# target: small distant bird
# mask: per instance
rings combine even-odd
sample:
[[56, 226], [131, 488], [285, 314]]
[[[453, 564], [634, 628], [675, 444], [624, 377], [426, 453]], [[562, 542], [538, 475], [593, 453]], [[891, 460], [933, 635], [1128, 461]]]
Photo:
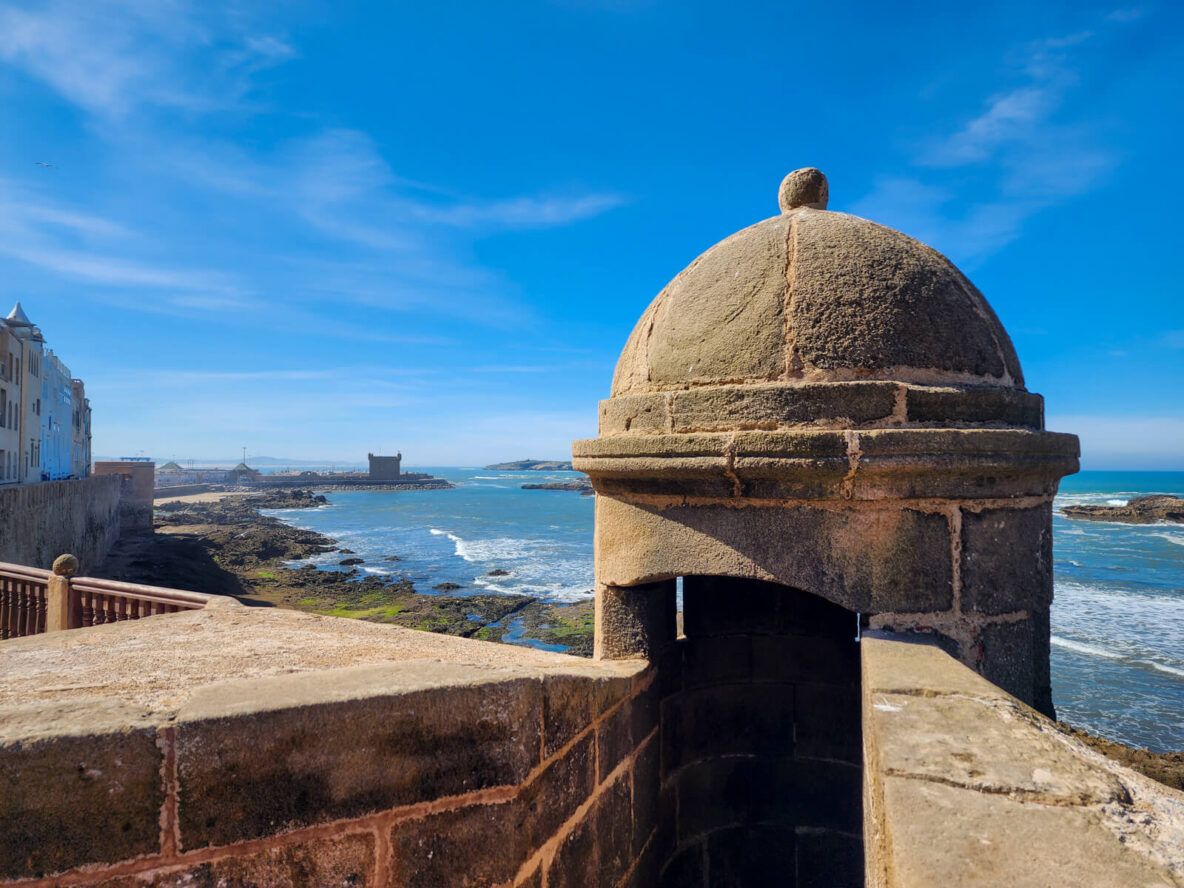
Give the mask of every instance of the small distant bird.
[[56, 165], [49, 163], [41, 161], [36, 161], [35, 164], [38, 165], [49, 168], [56, 168]]

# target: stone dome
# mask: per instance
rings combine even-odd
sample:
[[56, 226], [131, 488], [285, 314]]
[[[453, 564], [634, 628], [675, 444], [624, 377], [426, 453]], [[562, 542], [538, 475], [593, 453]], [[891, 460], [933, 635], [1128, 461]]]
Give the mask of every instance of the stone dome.
[[808, 169], [791, 172], [780, 189], [781, 214], [738, 232], [704, 252], [662, 290], [639, 320], [618, 362], [612, 386], [613, 397], [723, 385], [828, 383], [875, 379], [929, 386], [969, 386], [1024, 390], [1021, 369], [1009, 337], [983, 296], [945, 256], [898, 231], [852, 215], [825, 210], [828, 186], [820, 171]]

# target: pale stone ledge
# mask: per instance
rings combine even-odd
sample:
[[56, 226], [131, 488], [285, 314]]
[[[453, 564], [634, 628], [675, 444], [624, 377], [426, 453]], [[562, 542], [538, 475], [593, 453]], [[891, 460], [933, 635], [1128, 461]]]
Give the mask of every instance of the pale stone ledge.
[[1097, 754], [1057, 729], [1056, 725], [961, 664], [934, 645], [891, 633], [872, 633], [862, 638], [865, 826], [868, 884], [877, 888], [1005, 886], [1012, 888], [1063, 885], [1079, 888], [1169, 888], [1184, 885], [1184, 796]]

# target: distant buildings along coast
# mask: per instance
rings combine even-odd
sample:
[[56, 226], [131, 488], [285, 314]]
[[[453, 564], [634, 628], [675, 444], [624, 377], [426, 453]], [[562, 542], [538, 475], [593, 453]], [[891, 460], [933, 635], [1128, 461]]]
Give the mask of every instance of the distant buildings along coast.
[[47, 346], [41, 331], [29, 319], [18, 301], [6, 318], [0, 320], [0, 485], [15, 485], [89, 476], [91, 460], [91, 411], [82, 380], [73, 378], [68, 367]]

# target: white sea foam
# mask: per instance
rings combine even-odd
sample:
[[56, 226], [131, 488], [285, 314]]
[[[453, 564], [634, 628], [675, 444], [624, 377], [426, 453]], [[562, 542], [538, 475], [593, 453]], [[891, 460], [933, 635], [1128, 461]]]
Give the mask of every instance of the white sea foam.
[[1128, 500], [1122, 499], [1107, 499], [1106, 504], [1110, 506], [1121, 507], [1127, 505]]
[[1184, 546], [1184, 534], [1175, 534], [1163, 532], [1155, 532], [1150, 535], [1152, 536], [1163, 539], [1174, 544]]
[[554, 544], [544, 540], [521, 539], [508, 537], [466, 540], [448, 531], [432, 528], [429, 531], [434, 535], [443, 535], [453, 542], [456, 555], [471, 563], [527, 559], [545, 553], [546, 549]]
[[1058, 636], [1052, 634], [1050, 641], [1052, 645], [1088, 655], [1115, 660], [1126, 659], [1121, 653], [1091, 645], [1078, 642]]
[[1184, 677], [1184, 669], [1177, 668], [1161, 664], [1154, 661], [1145, 661], [1155, 669], [1162, 672], [1180, 677]]

